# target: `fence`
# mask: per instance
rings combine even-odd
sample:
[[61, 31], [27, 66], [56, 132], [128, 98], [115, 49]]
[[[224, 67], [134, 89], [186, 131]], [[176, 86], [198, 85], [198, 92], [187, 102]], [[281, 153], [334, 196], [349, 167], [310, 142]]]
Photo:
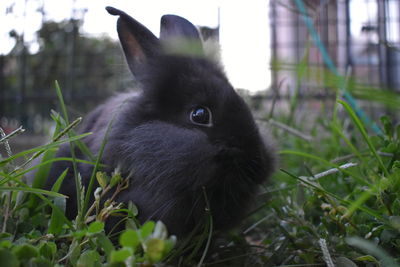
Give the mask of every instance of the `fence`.
[[[360, 84], [382, 88], [398, 92], [400, 88], [399, 64], [400, 54], [399, 50], [400, 22], [400, 1], [394, 0], [341, 0], [322, 1], [304, 1], [307, 7], [306, 12], [313, 20], [317, 33], [338, 71], [342, 75], [351, 77]], [[284, 63], [285, 68], [278, 68], [273, 73], [274, 87], [280, 87], [281, 94], [298, 86], [296, 79], [295, 67], [305, 62], [313, 72], [309, 73], [304, 78], [298, 92], [301, 95], [323, 95], [327, 93], [326, 80], [331, 74], [325, 71], [327, 68], [319, 46], [317, 47], [310, 37], [310, 31], [305, 24], [301, 13], [296, 5], [296, 1], [288, 0], [272, 0], [271, 5], [271, 12], [272, 48], [275, 62]]]
[[[121, 55], [119, 45], [106, 37], [101, 40], [80, 34], [81, 19], [73, 18], [59, 23], [44, 21], [38, 34], [40, 42], [40, 50], [34, 54], [29, 53], [23, 36], [12, 32], [16, 40], [16, 45], [9, 55], [0, 56], [0, 117], [4, 128], [6, 113], [8, 119], [13, 118], [28, 128], [35, 128], [35, 121], [49, 117], [49, 108], [54, 108], [57, 102], [54, 90], [54, 80], [59, 80], [66, 98], [73, 111], [83, 113], [117, 90], [129, 87], [132, 81]], [[307, 14], [312, 18], [319, 37], [340, 74], [349, 77], [358, 84], [352, 87], [353, 93], [363, 96], [364, 89], [374, 87], [397, 93], [400, 89], [400, 0], [303, 0]], [[271, 46], [264, 49], [272, 49], [272, 89], [280, 100], [296, 94], [304, 101], [332, 99], [334, 92], [331, 87], [336, 87], [335, 78], [328, 70], [320, 51], [310, 37], [310, 33], [294, 0], [270, 0], [268, 4], [270, 9], [271, 33]], [[307, 65], [307, 71], [303, 74], [301, 66]], [[303, 82], [298, 81], [300, 74]]]
[[88, 110], [110, 95], [126, 86], [132, 79], [125, 65], [117, 42], [108, 38], [94, 38], [80, 34], [79, 29], [81, 21], [72, 19], [57, 23], [49, 21], [43, 23], [41, 28], [37, 34], [39, 39], [40, 47], [36, 53], [30, 53], [26, 47], [30, 46], [24, 42], [23, 35], [15, 35], [16, 45], [8, 55], [0, 56], [0, 118], [3, 117], [3, 124], [5, 124], [4, 116], [16, 119], [28, 129], [40, 128], [40, 123], [34, 123], [41, 118], [49, 118], [50, 109], [54, 109], [58, 102], [53, 81], [58, 80], [71, 111], [81, 114]]

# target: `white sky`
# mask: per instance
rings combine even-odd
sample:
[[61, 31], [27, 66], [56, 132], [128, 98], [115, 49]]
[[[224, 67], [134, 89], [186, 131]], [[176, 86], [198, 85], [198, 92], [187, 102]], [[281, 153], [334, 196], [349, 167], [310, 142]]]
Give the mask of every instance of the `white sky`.
[[[372, 26], [377, 26], [378, 22], [378, 6], [377, 1], [368, 1], [352, 0], [350, 3], [351, 27], [351, 34], [356, 38], [360, 39], [363, 34], [361, 32], [362, 27], [367, 25]], [[386, 3], [386, 14], [387, 30], [386, 28], [387, 40], [390, 42], [398, 42], [400, 37], [399, 34], [399, 3], [393, 0]], [[373, 35], [375, 36], [375, 40], [372, 41], [378, 42], [377, 31]]]
[[[160, 19], [163, 14], [176, 14], [186, 18], [196, 25], [215, 27], [218, 25], [218, 8], [220, 12], [220, 35], [222, 58], [229, 78], [235, 87], [249, 89], [253, 91], [263, 90], [269, 87], [271, 76], [269, 68], [270, 55], [269, 34], [269, 7], [268, 0], [251, 0], [247, 1], [235, 0], [130, 0], [123, 0], [27, 0], [26, 17], [24, 21], [24, 6], [25, 0], [0, 0], [0, 7], [1, 13], [0, 20], [0, 53], [8, 53], [15, 43], [8, 36], [8, 32], [13, 29], [20, 33], [25, 29], [25, 40], [31, 43], [31, 52], [38, 48], [34, 40], [35, 33], [41, 25], [42, 15], [36, 10], [43, 5], [46, 12], [46, 19], [51, 19], [57, 21], [71, 17], [73, 8], [87, 8], [83, 28], [84, 33], [94, 35], [106, 33], [117, 39], [116, 28], [116, 17], [110, 15], [104, 10], [105, 6], [110, 5], [123, 10], [146, 26], [158, 36]], [[6, 9], [13, 5], [13, 13], [6, 14]], [[81, 16], [78, 12], [77, 17]]]

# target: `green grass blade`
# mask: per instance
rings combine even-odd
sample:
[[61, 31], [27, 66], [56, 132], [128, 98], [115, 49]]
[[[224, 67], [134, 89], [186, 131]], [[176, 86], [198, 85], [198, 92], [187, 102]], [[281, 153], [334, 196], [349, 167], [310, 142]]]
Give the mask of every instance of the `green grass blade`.
[[[56, 234], [54, 235], [60, 234], [63, 229], [64, 222], [63, 218], [60, 214], [56, 209], [52, 209], [52, 212], [51, 217], [49, 222], [49, 226], [47, 232], [49, 234]], [[60, 212], [65, 212], [66, 204], [66, 199], [60, 198], [56, 198], [52, 201], [54, 201], [54, 206], [58, 208]]]
[[86, 193], [83, 206], [82, 207], [82, 214], [85, 214], [88, 208], [90, 199], [93, 189], [94, 184], [96, 180], [96, 173], [100, 164], [107, 140], [113, 124], [115, 117], [119, 111], [125, 103], [125, 100], [114, 112], [109, 123], [108, 124], [97, 156], [94, 168], [93, 169], [89, 182]]
[[377, 186], [374, 186], [374, 187], [368, 190], [363, 192], [358, 198], [358, 199], [353, 202], [352, 203], [348, 208], [348, 209], [344, 215], [344, 217], [348, 217], [347, 218], [351, 217], [356, 210], [362, 205], [371, 197], [375, 194], [377, 190]]
[[[81, 221], [80, 221], [82, 208], [81, 197], [82, 194], [80, 184], [77, 165], [76, 160], [75, 151], [75, 147], [73, 142], [69, 142], [70, 146], [70, 150], [71, 156], [73, 159], [72, 164], [74, 173], [75, 183], [76, 194], [77, 204], [78, 218], [79, 224], [78, 222], [78, 227], [82, 225]], [[56, 91], [59, 101], [63, 116], [63, 117], [67, 124], [69, 124], [68, 112], [67, 111], [60, 87], [57, 81], [55, 81], [55, 87]], [[73, 136], [72, 132], [67, 132], [69, 137]]]
[[38, 194], [39, 198], [40, 198], [56, 212], [58, 217], [63, 220], [66, 225], [71, 229], [73, 229], [74, 228], [72, 224], [66, 217], [64, 214], [64, 212], [62, 211], [55, 205], [46, 197], [40, 194]]
[[65, 103], [62, 94], [61, 89], [57, 80], [55, 82], [55, 86], [56, 92], [63, 116], [68, 125], [69, 119], [69, 118]]
[[348, 113], [364, 139], [372, 153], [375, 157], [383, 171], [384, 172], [386, 177], [390, 177], [390, 175], [388, 171], [381, 158], [377, 152], [368, 135], [362, 123], [351, 107], [345, 101], [339, 100], [339, 102], [345, 109]]
[[361, 161], [363, 160], [363, 156], [362, 155], [358, 150], [350, 141], [345, 135], [342, 130], [341, 126], [339, 125], [335, 122], [334, 121], [331, 125], [332, 130], [337, 134], [338, 134], [351, 150]]
[[63, 181], [67, 174], [69, 169], [67, 169], [69, 168], [65, 169], [57, 179], [55, 183], [53, 185], [51, 191], [55, 192], [59, 192], [60, 189]]
[[[55, 162], [62, 161], [68, 161], [72, 162], [74, 160], [70, 157], [57, 157], [38, 164], [16, 174], [10, 177], [14, 179], [20, 176], [22, 176], [42, 166], [49, 165], [50, 165]], [[76, 159], [76, 162], [85, 164], [94, 165], [95, 163], [90, 161], [78, 159]], [[101, 165], [99, 166], [103, 166], [105, 165]], [[47, 177], [48, 176], [44, 177], [47, 178]], [[0, 174], [1, 176], [1, 172]], [[1, 186], [1, 182], [0, 184]]]
[[[35, 167], [39, 167], [35, 175], [32, 185], [32, 187], [37, 188], [42, 188], [45, 184], [47, 180], [52, 164], [50, 163], [54, 162], [51, 160], [55, 157], [56, 151], [57, 150], [48, 149], [50, 150], [45, 151], [41, 161], [41, 164], [36, 165]], [[47, 163], [48, 164], [43, 164], [43, 163]]]
[[379, 247], [374, 243], [358, 237], [350, 237], [352, 238], [347, 238], [346, 241], [349, 245], [356, 247], [380, 259], [382, 263], [382, 266], [387, 267], [399, 267], [400, 265], [396, 263], [396, 261], [387, 253], [381, 248]]
[[34, 148], [20, 152], [12, 156], [1, 161], [0, 162], [0, 167], [5, 164], [15, 160], [16, 159], [27, 155], [30, 154], [38, 152], [43, 151], [43, 152], [47, 150], [58, 146], [64, 143], [69, 142], [73, 142], [73, 141], [81, 139], [92, 134], [93, 133], [87, 133], [76, 136], [67, 138], [54, 142]]
[[355, 180], [361, 184], [371, 186], [371, 184], [367, 182], [364, 178], [360, 177], [357, 175], [346, 169], [341, 169], [339, 165], [336, 164], [326, 160], [320, 157], [307, 153], [298, 151], [288, 150], [282, 150], [278, 152], [278, 153], [282, 155], [293, 155], [300, 156], [302, 157], [311, 159], [322, 163], [327, 166], [331, 168], [336, 168], [340, 170], [341, 172], [346, 174], [350, 176], [355, 179]]
[[0, 187], [0, 191], [19, 191], [24, 192], [37, 194], [46, 195], [54, 197], [61, 197], [65, 198], [66, 196], [63, 195], [58, 193], [41, 189], [28, 187], [29, 186], [25, 187], [18, 186], [20, 187], [16, 187], [10, 186], [12, 187]]
[[[76, 140], [75, 143], [76, 145], [83, 154], [88, 157], [91, 161], [95, 161], [95, 157], [89, 149], [85, 143], [80, 140]], [[53, 111], [51, 115], [51, 116], [56, 123], [56, 125], [62, 126], [64, 128], [68, 127], [67, 126], [66, 122], [59, 116], [61, 115], [54, 111]], [[70, 132], [72, 135], [73, 136], [79, 135], [73, 130], [75, 129], [71, 129]]]
[[211, 211], [206, 191], [204, 187], [203, 188], [203, 193], [206, 205], [206, 208], [208, 220], [208, 224], [207, 228], [208, 232], [206, 244], [202, 254], [202, 256], [197, 266], [200, 267], [202, 266], [210, 246], [211, 241], [213, 232], [213, 220]]
[[[49, 225], [48, 232], [48, 233], [53, 234], [59, 234], [62, 230], [62, 229], [64, 222], [63, 218], [59, 214], [59, 212], [55, 209], [53, 209], [52, 212]], [[63, 171], [63, 172], [56, 181], [53, 186], [52, 189], [53, 192], [58, 192], [64, 179], [67, 175], [68, 169], [67, 169]], [[54, 205], [61, 211], [65, 212], [66, 203], [66, 199], [56, 198], [54, 200]]]
[[[52, 164], [39, 164], [34, 167], [38, 166], [39, 167], [36, 173], [35, 174], [34, 179], [32, 183], [32, 187], [38, 188], [42, 188], [46, 182], [51, 168]], [[55, 157], [55, 155], [57, 151], [55, 150], [50, 149], [46, 151], [45, 151], [41, 160], [41, 163], [48, 162]], [[60, 123], [56, 123], [56, 126], [54, 131], [52, 141], [56, 141], [58, 135], [61, 131]], [[34, 196], [31, 196], [31, 201], [33, 206], [35, 201], [35, 200]]]
[[[318, 187], [311, 183], [297, 176], [292, 174], [286, 170], [280, 169], [283, 172], [288, 175], [288, 176], [293, 178], [314, 189], [318, 190], [326, 194], [327, 195], [332, 197], [336, 199], [348, 207], [352, 205], [352, 202], [348, 200], [344, 199], [339, 196], [328, 191], [327, 191], [321, 187]], [[367, 213], [368, 214], [380, 220], [385, 223], [388, 223], [387, 219], [384, 218], [380, 213], [380, 212], [375, 211], [367, 207], [361, 206], [357, 206], [356, 208]]]

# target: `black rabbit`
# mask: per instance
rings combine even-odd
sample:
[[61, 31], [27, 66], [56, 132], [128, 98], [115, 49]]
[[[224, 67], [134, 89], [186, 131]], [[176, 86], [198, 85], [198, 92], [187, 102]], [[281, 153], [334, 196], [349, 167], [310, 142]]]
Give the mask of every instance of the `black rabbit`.
[[[222, 229], [232, 226], [242, 218], [255, 195], [258, 186], [266, 180], [273, 170], [274, 156], [272, 151], [263, 141], [249, 109], [230, 84], [219, 66], [205, 56], [199, 34], [195, 26], [188, 21], [178, 16], [168, 15], [162, 17], [160, 39], [156, 38], [148, 29], [122, 11], [111, 7], [106, 7], [110, 14], [119, 16], [117, 27], [120, 40], [130, 69], [140, 85], [141, 93], [127, 93], [118, 95], [97, 108], [88, 115], [80, 132], [94, 132], [84, 140], [94, 154], [99, 151], [106, 129], [114, 113], [116, 113], [101, 162], [106, 165], [106, 171], [110, 172], [119, 167], [123, 177], [130, 177], [130, 184], [128, 189], [120, 193], [117, 200], [124, 202], [133, 201], [139, 208], [139, 218], [142, 222], [149, 219], [164, 221], [171, 233], [181, 236], [191, 231], [204, 215], [206, 206], [204, 190], [206, 192], [215, 228]], [[60, 191], [70, 197], [67, 203], [67, 215], [71, 218], [76, 216], [76, 196], [72, 168], [68, 162], [53, 164], [47, 186], [51, 186], [62, 171], [69, 167], [70, 171]], [[92, 166], [80, 164], [79, 170], [86, 186], [92, 170]], [[58, 156], [70, 156], [69, 145], [64, 145], [59, 149]], [[78, 157], [84, 157], [78, 152]]]

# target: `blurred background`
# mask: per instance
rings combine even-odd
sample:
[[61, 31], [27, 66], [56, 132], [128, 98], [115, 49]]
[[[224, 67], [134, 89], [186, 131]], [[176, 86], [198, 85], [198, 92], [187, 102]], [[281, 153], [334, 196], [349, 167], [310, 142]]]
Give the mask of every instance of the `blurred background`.
[[[319, 46], [314, 41], [294, 0], [214, 1], [125, 1], [41, 0], [2, 0], [0, 4], [0, 126], [8, 133], [22, 125], [28, 132], [24, 146], [42, 142], [43, 137], [51, 130], [50, 109], [57, 109], [58, 102], [54, 87], [55, 79], [59, 82], [70, 112], [74, 117], [81, 116], [111, 95], [121, 91], [134, 88], [134, 81], [126, 66], [117, 38], [115, 26], [116, 18], [107, 14], [103, 7], [110, 5], [123, 10], [144, 24], [158, 36], [160, 15], [171, 13], [183, 16], [199, 26], [204, 38], [221, 58], [229, 77], [233, 84], [259, 112], [269, 112], [272, 105], [278, 112], [290, 112], [294, 97], [297, 102], [298, 118], [309, 119], [324, 105], [334, 105], [338, 86], [337, 75], [331, 74]], [[397, 95], [400, 89], [400, 0], [304, 0], [307, 15], [312, 19], [318, 35], [339, 75], [345, 77], [347, 89], [353, 94], [370, 117], [378, 118], [380, 114], [391, 112], [398, 103], [390, 96]], [[24, 138], [16, 138], [23, 143]]]

